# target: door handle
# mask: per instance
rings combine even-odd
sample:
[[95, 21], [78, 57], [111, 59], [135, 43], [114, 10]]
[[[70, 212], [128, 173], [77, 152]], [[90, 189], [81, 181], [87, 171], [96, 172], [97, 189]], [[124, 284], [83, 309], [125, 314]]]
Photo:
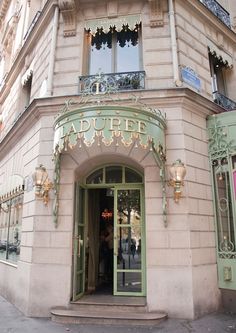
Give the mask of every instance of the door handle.
[[80, 259], [81, 253], [81, 246], [83, 246], [83, 240], [81, 239], [81, 235], [79, 235], [78, 240], [78, 256]]
[[81, 239], [81, 235], [77, 236], [72, 237], [77, 241], [78, 247], [78, 256], [80, 259], [81, 253], [81, 247], [83, 244], [83, 240]]

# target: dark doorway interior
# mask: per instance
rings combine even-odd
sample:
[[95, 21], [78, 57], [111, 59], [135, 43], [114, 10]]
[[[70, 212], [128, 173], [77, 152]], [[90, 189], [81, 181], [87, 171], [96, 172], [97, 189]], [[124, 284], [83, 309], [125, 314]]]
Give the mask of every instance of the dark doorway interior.
[[113, 191], [108, 188], [104, 189], [92, 189], [88, 191], [88, 219], [86, 255], [86, 276], [85, 293], [113, 294], [113, 239], [114, 217], [114, 202]]

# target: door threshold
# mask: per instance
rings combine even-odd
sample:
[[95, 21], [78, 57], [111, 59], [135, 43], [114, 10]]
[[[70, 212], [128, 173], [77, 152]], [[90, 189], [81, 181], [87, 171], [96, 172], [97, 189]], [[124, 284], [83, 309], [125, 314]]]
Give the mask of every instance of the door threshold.
[[146, 297], [128, 296], [120, 296], [108, 295], [104, 295], [88, 294], [90, 295], [85, 295], [78, 300], [76, 301], [72, 301], [71, 304], [83, 304], [110, 305], [119, 305], [126, 304], [124, 305], [145, 306], [146, 304]]

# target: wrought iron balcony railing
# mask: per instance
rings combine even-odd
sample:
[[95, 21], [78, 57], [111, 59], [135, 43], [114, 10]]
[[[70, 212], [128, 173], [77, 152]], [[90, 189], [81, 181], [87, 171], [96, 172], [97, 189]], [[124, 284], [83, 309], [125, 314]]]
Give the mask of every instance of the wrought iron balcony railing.
[[236, 102], [230, 99], [222, 94], [218, 92], [214, 92], [213, 95], [215, 103], [216, 103], [228, 111], [236, 110]]
[[130, 90], [138, 90], [145, 89], [145, 71], [136, 71], [134, 72], [128, 72], [116, 73], [102, 74], [83, 76], [79, 76], [79, 93], [84, 93], [86, 94], [100, 92], [98, 93], [105, 92], [125, 91]]
[[221, 20], [224, 24], [230, 28], [231, 28], [230, 15], [216, 0], [200, 0], [213, 14]]

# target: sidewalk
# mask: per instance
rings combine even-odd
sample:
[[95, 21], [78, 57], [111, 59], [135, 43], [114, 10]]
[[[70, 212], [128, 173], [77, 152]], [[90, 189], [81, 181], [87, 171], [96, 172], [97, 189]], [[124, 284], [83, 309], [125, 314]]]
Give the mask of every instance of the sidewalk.
[[7, 302], [4, 298], [0, 297], [0, 333], [80, 333], [155, 333], [210, 333], [208, 332], [217, 333], [222, 333], [226, 332], [231, 333], [236, 333], [236, 315], [225, 313], [212, 314], [194, 321], [169, 319], [158, 326], [154, 327], [144, 327], [124, 326], [126, 327], [108, 325], [104, 326], [100, 325], [63, 325], [52, 322], [50, 319], [42, 319], [28, 318], [21, 314], [14, 306]]

